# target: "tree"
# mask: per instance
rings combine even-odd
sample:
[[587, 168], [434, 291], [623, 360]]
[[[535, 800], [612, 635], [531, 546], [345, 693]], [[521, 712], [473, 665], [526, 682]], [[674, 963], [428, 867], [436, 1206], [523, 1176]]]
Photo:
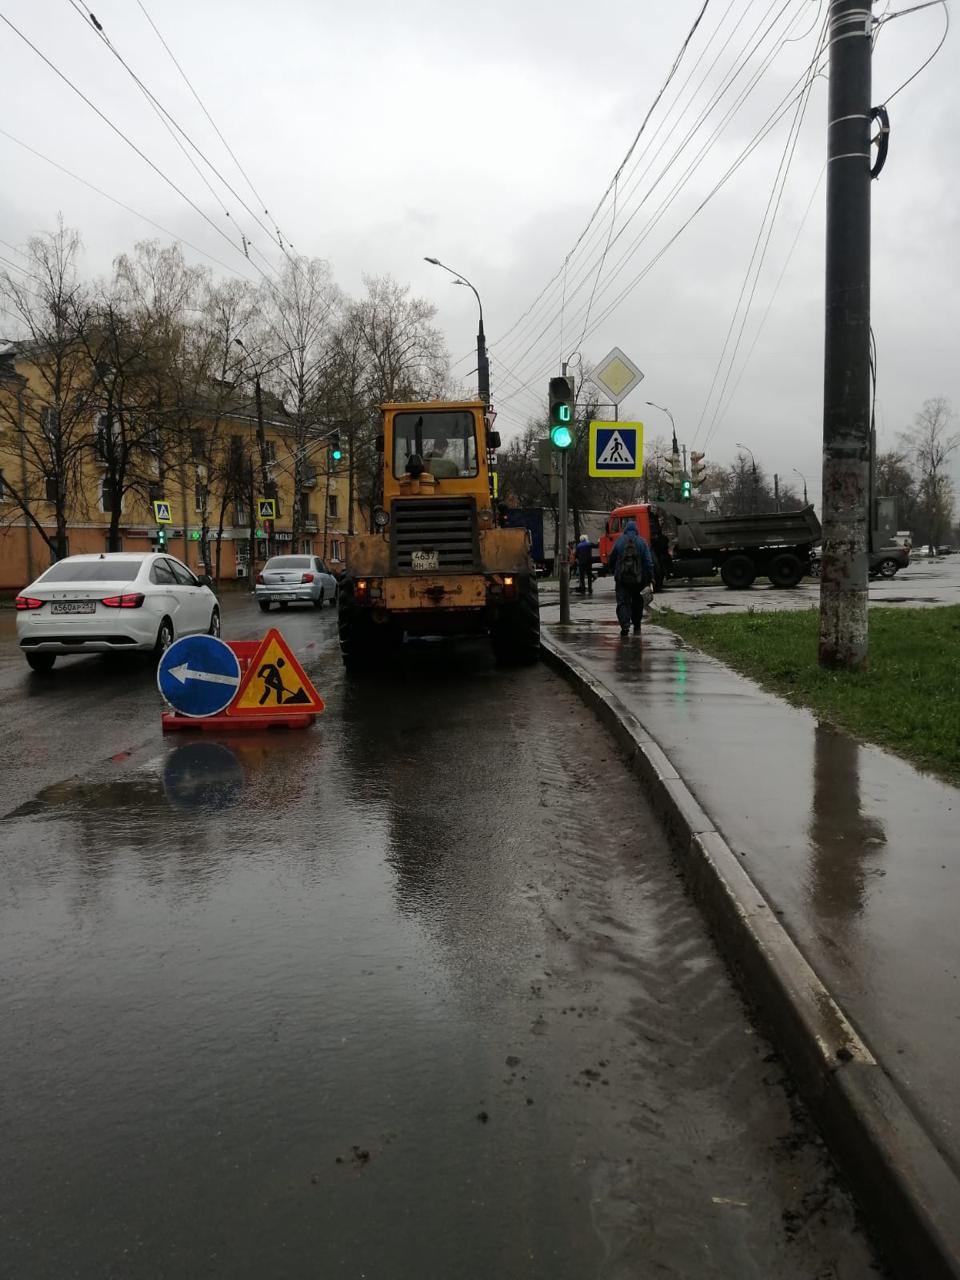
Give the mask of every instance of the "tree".
[[947, 470], [949, 459], [960, 445], [960, 433], [953, 430], [956, 420], [948, 400], [942, 397], [926, 400], [921, 410], [915, 417], [913, 430], [904, 434], [903, 439], [913, 463], [918, 495], [917, 508], [922, 543], [928, 543], [935, 548], [946, 539], [953, 511], [953, 485]]
[[[57, 230], [28, 240], [25, 280], [14, 279], [7, 271], [0, 273], [0, 293], [27, 336], [12, 348], [8, 374], [14, 394], [0, 397], [0, 412], [15, 431], [20, 447], [23, 473], [18, 484], [5, 477], [5, 485], [16, 504], [49, 547], [53, 558], [59, 559], [69, 554], [67, 529], [72, 511], [83, 504], [82, 470], [89, 443], [92, 388], [84, 337], [89, 333], [91, 307], [88, 292], [77, 276], [77, 261], [81, 246], [79, 235], [60, 223]], [[15, 373], [15, 358], [29, 359], [35, 375], [33, 384]], [[52, 506], [54, 531], [51, 536], [44, 518]]]
[[912, 528], [917, 504], [917, 489], [907, 453], [891, 450], [878, 455], [875, 466], [875, 491], [877, 496], [892, 497], [896, 500], [898, 526], [902, 528]]

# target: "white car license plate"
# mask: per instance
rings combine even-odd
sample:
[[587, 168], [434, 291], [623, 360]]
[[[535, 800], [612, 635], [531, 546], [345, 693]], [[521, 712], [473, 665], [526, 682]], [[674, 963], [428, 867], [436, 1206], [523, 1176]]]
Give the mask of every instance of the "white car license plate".
[[436, 551], [430, 551], [414, 550], [411, 554], [411, 563], [412, 569], [419, 571], [437, 571], [439, 568], [439, 553]]
[[79, 601], [71, 602], [54, 602], [51, 606], [51, 614], [91, 614], [95, 612], [96, 605], [96, 601]]

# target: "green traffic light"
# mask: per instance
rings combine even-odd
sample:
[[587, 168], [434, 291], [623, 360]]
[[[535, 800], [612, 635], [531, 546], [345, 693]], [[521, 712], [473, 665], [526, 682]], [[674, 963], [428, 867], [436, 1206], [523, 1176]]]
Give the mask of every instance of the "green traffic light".
[[339, 448], [336, 448], [331, 451], [331, 456], [334, 461], [338, 461], [341, 460], [343, 455], [342, 452]]
[[692, 486], [690, 480], [683, 480], [681, 488], [681, 497], [685, 500], [690, 500], [692, 496]]
[[[568, 449], [573, 444], [573, 437], [570, 428], [564, 425], [552, 427], [550, 434], [551, 443], [556, 448], [562, 450]], [[568, 406], [561, 406], [565, 409], [569, 411]]]

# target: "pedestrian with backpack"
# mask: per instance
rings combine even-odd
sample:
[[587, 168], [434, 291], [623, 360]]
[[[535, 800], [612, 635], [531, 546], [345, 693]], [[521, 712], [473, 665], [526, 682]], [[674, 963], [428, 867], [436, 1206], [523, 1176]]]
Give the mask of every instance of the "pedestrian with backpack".
[[608, 566], [615, 580], [617, 618], [620, 624], [621, 635], [628, 635], [632, 624], [635, 634], [640, 631], [644, 605], [643, 589], [653, 582], [655, 568], [648, 544], [639, 534], [635, 520], [629, 519], [611, 551]]

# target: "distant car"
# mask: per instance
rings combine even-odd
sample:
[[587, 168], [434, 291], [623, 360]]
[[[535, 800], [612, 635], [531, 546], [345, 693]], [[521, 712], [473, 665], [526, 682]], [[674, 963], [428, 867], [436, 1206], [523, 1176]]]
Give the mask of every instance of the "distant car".
[[[889, 579], [893, 578], [899, 570], [909, 565], [909, 548], [892, 546], [870, 554], [869, 561], [868, 576], [872, 578], [881, 577]], [[818, 579], [821, 575], [821, 549], [818, 545], [811, 554], [809, 568], [809, 575]]]
[[15, 599], [18, 644], [29, 666], [36, 672], [50, 672], [58, 655], [98, 652], [152, 652], [159, 656], [176, 639], [188, 634], [220, 634], [220, 609], [209, 579], [196, 577], [183, 563], [166, 553], [110, 553], [73, 555], [56, 562]]
[[337, 600], [338, 582], [320, 558], [312, 555], [291, 555], [274, 556], [268, 560], [256, 578], [255, 595], [261, 611], [268, 612], [274, 603], [285, 609], [292, 603], [307, 603], [319, 608], [326, 602], [334, 606]]

